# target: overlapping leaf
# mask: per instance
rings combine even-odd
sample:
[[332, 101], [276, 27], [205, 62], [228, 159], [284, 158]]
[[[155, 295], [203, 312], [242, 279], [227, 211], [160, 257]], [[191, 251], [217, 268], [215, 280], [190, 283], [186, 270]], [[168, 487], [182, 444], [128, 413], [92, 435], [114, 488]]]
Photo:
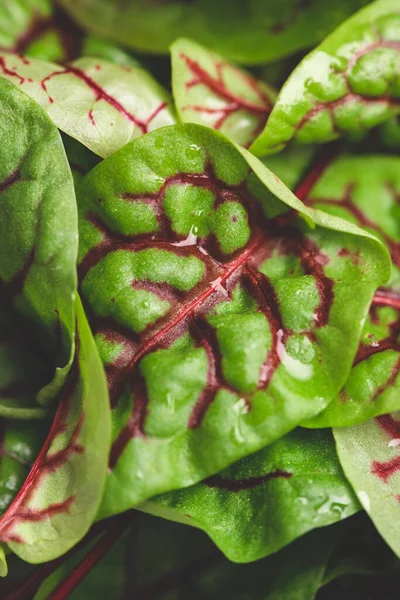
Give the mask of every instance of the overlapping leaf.
[[103, 157], [110, 155], [131, 140], [156, 128], [172, 124], [175, 120], [169, 96], [157, 82], [142, 68], [117, 65], [101, 59], [81, 58], [65, 67], [39, 60], [11, 54], [0, 54], [0, 75], [13, 83], [29, 95], [44, 108], [56, 126], [61, 130], [82, 143], [95, 153]]
[[80, 285], [109, 378], [114, 420], [114, 435], [103, 515], [126, 509], [156, 493], [195, 483], [286, 433], [304, 419], [321, 411], [345, 382], [356, 350], [365, 312], [375, 288], [387, 278], [387, 261], [377, 241], [352, 225], [304, 207], [277, 178], [244, 149], [240, 150], [217, 132], [195, 125], [183, 125], [163, 129], [140, 138], [94, 168], [80, 186]]
[[400, 497], [400, 487], [399, 482], [400, 460], [399, 448], [400, 442], [400, 433], [399, 412], [380, 416], [365, 423], [353, 426], [334, 429], [334, 435], [336, 440], [338, 455], [346, 475], [353, 487], [362, 505], [373, 521], [379, 532], [396, 554], [400, 555], [399, 531]]
[[102, 367], [91, 333], [81, 306], [76, 303], [77, 325], [75, 362], [60, 396], [57, 412], [46, 440], [24, 483], [15, 498], [0, 519], [0, 542], [8, 544], [12, 551], [28, 562], [38, 563], [50, 560], [64, 553], [83, 537], [93, 522], [103, 490], [109, 446], [110, 427], [107, 390]]
[[309, 424], [316, 427], [350, 425], [400, 408], [400, 336], [400, 230], [399, 226], [400, 206], [400, 161], [397, 157], [363, 155], [358, 157], [345, 156], [335, 161], [325, 172], [313, 188], [305, 203], [359, 224], [379, 236], [390, 250], [393, 263], [392, 277], [388, 285], [379, 289], [374, 296], [359, 349], [349, 379], [337, 398]]
[[220, 0], [216, 2], [208, 0], [198, 0], [194, 2], [177, 2], [168, 0], [161, 3], [144, 0], [128, 0], [122, 3], [111, 2], [107, 0], [61, 0], [61, 4], [88, 30], [132, 48], [151, 53], [167, 53], [169, 45], [180, 36], [190, 37], [229, 58], [243, 63], [254, 64], [265, 62], [311, 46], [319, 41], [355, 10], [366, 4], [368, 0], [325, 0], [323, 12], [318, 1], [313, 0], [302, 6], [294, 0], [250, 0], [245, 3], [241, 0]]
[[180, 39], [171, 46], [172, 68], [172, 81], [175, 104], [181, 121], [201, 124], [219, 130], [230, 138], [246, 147], [251, 144], [263, 128], [275, 100], [275, 95], [272, 89], [241, 69], [226, 61], [220, 56], [190, 40]]
[[327, 431], [310, 431], [297, 429], [256, 454], [246, 458], [217, 475], [212, 476], [200, 484], [161, 496], [143, 505], [142, 509], [157, 515], [191, 524], [204, 530], [229, 559], [240, 562], [250, 562], [272, 553], [285, 546], [311, 529], [326, 526], [349, 516], [359, 509], [359, 505], [340, 467], [331, 433]]
[[36, 57], [41, 59], [62, 62], [76, 58], [79, 50], [82, 33], [70, 18], [59, 10], [51, 0], [9, 0], [0, 4], [0, 49]]
[[376, 0], [372, 4], [351, 17], [307, 56], [293, 72], [283, 87], [263, 132], [250, 149], [259, 156], [280, 150], [293, 140], [303, 143], [324, 142], [337, 138], [344, 134], [357, 134], [381, 123], [400, 112], [400, 15], [398, 2], [394, 0]]
[[[41, 401], [48, 402], [62, 383], [69, 368], [73, 346], [74, 313], [72, 300], [76, 290], [77, 221], [75, 197], [72, 178], [59, 133], [39, 106], [22, 92], [5, 80], [0, 79], [0, 198], [1, 206], [0, 229], [0, 279], [3, 283], [1, 292], [6, 301], [35, 323], [37, 332], [52, 353], [50, 366], [57, 371], [52, 385], [42, 392]], [[47, 364], [43, 368], [48, 372]]]

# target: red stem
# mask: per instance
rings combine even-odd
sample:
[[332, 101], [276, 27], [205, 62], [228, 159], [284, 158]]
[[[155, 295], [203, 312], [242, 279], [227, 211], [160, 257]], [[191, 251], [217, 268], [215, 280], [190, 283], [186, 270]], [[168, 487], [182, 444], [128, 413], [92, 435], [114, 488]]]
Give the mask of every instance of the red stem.
[[68, 598], [73, 591], [86, 577], [90, 572], [101, 560], [105, 555], [126, 531], [132, 519], [132, 513], [129, 513], [129, 520], [127, 524], [127, 514], [125, 513], [113, 519], [108, 525], [104, 534], [95, 544], [88, 553], [68, 574], [56, 587], [48, 597], [48, 600], [64, 600]]
[[330, 144], [325, 146], [311, 166], [308, 172], [295, 189], [294, 193], [300, 200], [307, 204], [307, 201], [312, 190], [318, 181], [330, 165], [337, 157], [339, 153], [339, 149], [337, 144]]

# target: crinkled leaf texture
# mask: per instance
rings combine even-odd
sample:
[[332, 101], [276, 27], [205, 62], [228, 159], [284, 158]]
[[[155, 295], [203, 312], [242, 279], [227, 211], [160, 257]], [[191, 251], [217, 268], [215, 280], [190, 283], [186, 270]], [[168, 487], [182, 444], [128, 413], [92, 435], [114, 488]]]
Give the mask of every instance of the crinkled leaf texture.
[[263, 63], [311, 46], [319, 41], [354, 11], [366, 4], [368, 0], [324, 0], [324, 11], [318, 0], [311, 0], [304, 5], [293, 0], [231, 0], [198, 0], [194, 2], [173, 1], [153, 2], [146, 0], [129, 0], [123, 3], [106, 0], [61, 0], [61, 4], [88, 30], [138, 50], [154, 53], [167, 53], [171, 43], [181, 36], [190, 37], [229, 58], [247, 64]]
[[106, 157], [122, 147], [131, 140], [152, 130], [175, 122], [174, 112], [168, 93], [142, 68], [117, 65], [98, 58], [81, 58], [64, 66], [58, 65], [32, 58], [3, 53], [0, 57], [0, 75], [13, 83], [41, 105], [58, 128], [79, 141], [100, 157]]
[[114, 429], [107, 488], [101, 516], [124, 510], [158, 493], [193, 484], [284, 435], [302, 421], [320, 412], [338, 392], [347, 378], [373, 291], [388, 278], [389, 261], [384, 248], [374, 237], [351, 224], [306, 207], [258, 159], [213, 130], [196, 125], [180, 125], [158, 130], [133, 142], [95, 167], [84, 179], [79, 189], [80, 232], [79, 285], [107, 372], [113, 410]]
[[377, 0], [344, 23], [304, 59], [292, 73], [282, 89], [264, 130], [251, 147], [251, 151], [259, 156], [280, 150], [293, 140], [303, 143], [318, 143], [330, 141], [344, 134], [356, 134], [380, 124], [400, 111], [400, 8], [397, 0]]
[[13, 552], [27, 562], [38, 563], [51, 560], [61, 555], [77, 543], [86, 533], [94, 520], [104, 487], [110, 438], [110, 422], [106, 383], [100, 359], [82, 308], [78, 299], [76, 306], [77, 325], [76, 338], [76, 353], [74, 363], [60, 397], [57, 411], [49, 433], [33, 466], [14, 500], [0, 519], [0, 541], [7, 544]]
[[399, 475], [400, 467], [400, 455], [399, 451], [400, 439], [400, 414], [398, 412], [380, 416], [365, 423], [354, 426], [334, 429], [334, 434], [337, 446], [338, 455], [346, 475], [353, 487], [361, 503], [382, 536], [397, 555], [400, 556], [400, 535], [399, 531], [400, 497]]
[[171, 46], [173, 93], [176, 107], [181, 121], [201, 124], [218, 130], [234, 141], [246, 147], [251, 144], [263, 128], [274, 103], [275, 95], [271, 88], [243, 70], [228, 62], [218, 55], [190, 40], [180, 39]]
[[306, 200], [307, 204], [358, 224], [377, 235], [387, 246], [391, 254], [393, 265], [392, 275], [388, 285], [379, 289], [374, 296], [359, 348], [350, 376], [340, 394], [326, 409], [307, 424], [316, 427], [345, 426], [365, 421], [375, 416], [400, 409], [400, 260], [400, 159], [396, 157], [363, 155], [359, 156], [345, 156], [333, 162], [313, 188]]
[[331, 433], [323, 430], [309, 431], [298, 428], [258, 453], [245, 458], [240, 462], [194, 486], [157, 497], [141, 506], [143, 510], [162, 517], [187, 523], [203, 529], [231, 561], [250, 562], [271, 554], [312, 529], [332, 524], [351, 515], [359, 509], [359, 505], [340, 467]]
[[73, 304], [76, 290], [77, 222], [75, 195], [72, 178], [59, 133], [42, 109], [29, 97], [5, 80], [0, 79], [0, 198], [1, 204], [0, 231], [0, 266], [1, 294], [5, 301], [35, 323], [37, 331], [52, 353], [50, 364], [57, 370], [52, 384], [42, 391], [39, 400], [43, 403], [50, 401], [62, 384], [69, 369], [73, 350], [74, 311]]

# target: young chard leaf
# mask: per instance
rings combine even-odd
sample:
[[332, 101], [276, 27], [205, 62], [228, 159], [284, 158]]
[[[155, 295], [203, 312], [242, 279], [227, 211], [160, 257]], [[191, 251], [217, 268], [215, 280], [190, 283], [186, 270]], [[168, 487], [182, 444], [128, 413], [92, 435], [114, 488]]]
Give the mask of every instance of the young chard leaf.
[[2, 296], [20, 312], [36, 324], [52, 352], [52, 366], [57, 370], [53, 382], [41, 392], [41, 402], [47, 403], [60, 388], [69, 369], [73, 350], [74, 310], [73, 298], [76, 291], [77, 221], [75, 197], [72, 178], [59, 133], [39, 106], [25, 94], [5, 80], [0, 79], [0, 189], [1, 212], [0, 227], [0, 278]]
[[280, 150], [293, 140], [303, 143], [326, 142], [337, 138], [344, 134], [354, 134], [372, 128], [400, 112], [400, 14], [397, 0], [377, 0], [350, 18], [306, 57], [292, 73], [282, 89], [264, 130], [251, 147], [251, 151], [260, 156]]
[[0, 4], [0, 49], [36, 57], [41, 59], [62, 62], [75, 59], [78, 54], [82, 35], [80, 30], [68, 16], [57, 8], [51, 0], [10, 0]]
[[251, 144], [263, 128], [274, 103], [275, 95], [271, 88], [241, 69], [226, 61], [222, 57], [190, 40], [179, 39], [171, 46], [172, 68], [172, 81], [175, 104], [181, 121], [202, 124], [220, 131], [236, 142], [246, 147]]
[[[129, 141], [152, 130], [176, 122], [168, 93], [144, 69], [118, 65], [96, 58], [81, 58], [63, 67], [52, 63], [10, 54], [0, 54], [0, 75], [12, 82], [42, 106], [59, 129], [79, 141], [100, 157], [106, 157], [122, 147]], [[71, 93], [76, 101], [71, 102]]]
[[399, 477], [400, 463], [399, 447], [400, 441], [400, 431], [399, 412], [377, 417], [365, 423], [353, 426], [333, 429], [337, 447], [338, 455], [346, 475], [353, 487], [361, 503], [381, 535], [396, 554], [400, 557], [400, 537], [399, 533], [400, 495]]
[[58, 408], [51, 429], [39, 454], [17, 496], [0, 519], [0, 541], [7, 544], [13, 552], [27, 562], [38, 563], [51, 560], [63, 554], [83, 537], [94, 520], [103, 491], [108, 457], [110, 430], [108, 399], [104, 374], [94, 341], [79, 301], [76, 305], [77, 324], [75, 361], [60, 396]]
[[356, 223], [377, 235], [389, 248], [393, 264], [392, 275], [388, 285], [379, 289], [374, 296], [357, 355], [350, 376], [340, 394], [323, 412], [306, 425], [317, 427], [343, 426], [351, 425], [400, 408], [400, 269], [400, 230], [399, 226], [400, 204], [400, 159], [395, 157], [362, 155], [357, 157], [344, 156], [329, 166], [305, 200], [307, 204]]
[[153, 53], [167, 53], [171, 43], [181, 36], [190, 37], [230, 59], [247, 64], [263, 63], [311, 46], [319, 41], [354, 11], [366, 4], [368, 0], [324, 0], [324, 11], [318, 0], [309, 0], [305, 3], [294, 0], [253, 0], [245, 2], [241, 0], [199, 0], [192, 2], [165, 0], [161, 2], [150, 2], [146, 0], [130, 0], [123, 2], [112, 2], [106, 0], [62, 0], [60, 2], [85, 29], [137, 50]]
[[376, 286], [386, 281], [389, 266], [385, 252], [376, 239], [351, 224], [305, 207], [261, 162], [217, 132], [197, 125], [179, 125], [156, 131], [136, 140], [95, 167], [84, 179], [80, 189], [80, 287], [107, 371], [114, 418], [114, 432], [107, 489], [101, 516], [129, 508], [155, 494], [195, 483], [285, 434], [303, 420], [320, 412], [345, 382], [355, 354], [365, 314]]
[[242, 460], [219, 474], [210, 477], [203, 482], [188, 488], [160, 496], [142, 505], [141, 509], [162, 517], [191, 524], [204, 530], [229, 559], [238, 562], [250, 562], [271, 554], [312, 529], [328, 525], [345, 518], [359, 510], [359, 505], [340, 467], [331, 433], [327, 431], [308, 431], [300, 428], [278, 440], [263, 450]]

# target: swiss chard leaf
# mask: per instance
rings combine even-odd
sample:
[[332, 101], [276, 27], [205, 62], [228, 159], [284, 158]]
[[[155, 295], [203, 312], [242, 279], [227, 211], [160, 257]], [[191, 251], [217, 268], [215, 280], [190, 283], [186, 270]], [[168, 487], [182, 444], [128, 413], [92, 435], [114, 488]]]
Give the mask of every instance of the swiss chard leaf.
[[285, 434], [301, 421], [321, 411], [344, 384], [354, 358], [366, 310], [376, 286], [388, 277], [386, 255], [375, 239], [354, 226], [303, 206], [282, 182], [249, 153], [232, 144], [218, 132], [195, 125], [179, 125], [153, 132], [130, 144], [95, 167], [80, 185], [80, 286], [107, 371], [114, 418], [114, 431], [107, 490], [101, 516], [129, 508], [153, 495], [199, 481]]
[[28, 562], [37, 563], [51, 560], [63, 554], [84, 536], [95, 518], [104, 486], [109, 446], [110, 428], [108, 398], [105, 379], [100, 359], [83, 311], [78, 301], [76, 305], [77, 324], [75, 361], [60, 396], [58, 408], [49, 433], [32, 468], [17, 495], [0, 519], [0, 541], [8, 545], [14, 553]]
[[75, 196], [72, 178], [59, 133], [39, 106], [22, 92], [5, 80], [0, 79], [0, 197], [1, 207], [0, 230], [0, 275], [2, 296], [21, 313], [35, 322], [53, 354], [51, 363], [57, 371], [52, 384], [41, 391], [41, 403], [49, 401], [59, 389], [69, 369], [73, 347], [74, 313], [73, 302], [76, 289], [77, 223]]
[[67, 14], [61, 12], [51, 0], [10, 0], [0, 5], [0, 49], [36, 57], [41, 59], [62, 62], [75, 59], [78, 54], [82, 35], [81, 32]]
[[351, 17], [306, 57], [292, 73], [282, 89], [264, 130], [251, 147], [251, 151], [259, 156], [280, 150], [293, 140], [303, 143], [326, 142], [337, 138], [344, 134], [356, 134], [379, 124], [400, 112], [400, 14], [397, 0], [377, 0], [370, 5]]
[[400, 556], [399, 516], [400, 512], [400, 490], [398, 473], [400, 469], [400, 456], [399, 452], [400, 434], [399, 412], [377, 417], [365, 423], [353, 426], [334, 429], [334, 435], [336, 440], [338, 455], [346, 475], [353, 487], [361, 503], [382, 536], [397, 555]]
[[189, 2], [166, 0], [161, 3], [144, 0], [128, 0], [122, 3], [106, 0], [61, 0], [61, 4], [88, 30], [138, 50], [153, 53], [167, 53], [171, 43], [181, 36], [190, 37], [231, 59], [248, 64], [262, 63], [313, 45], [319, 41], [344, 19], [365, 4], [368, 0], [325, 0], [323, 11], [318, 0], [307, 1], [306, 5], [295, 0], [252, 0], [245, 3], [241, 0], [200, 0]]
[[[142, 68], [117, 65], [98, 58], [81, 58], [63, 67], [55, 64], [14, 54], [0, 54], [0, 75], [12, 82], [42, 106], [57, 127], [86, 146], [93, 152], [103, 157], [110, 155], [131, 140], [152, 130], [176, 122], [168, 93]], [[72, 93], [75, 102], [70, 102]]]
[[35, 424], [34, 428], [31, 423], [2, 419], [0, 422], [0, 447], [1, 451], [0, 468], [0, 514], [3, 515], [17, 495], [38, 455], [49, 428], [48, 423]]
[[321, 414], [316, 416], [309, 425], [318, 427], [351, 425], [400, 408], [400, 338], [400, 230], [399, 226], [400, 206], [400, 160], [396, 157], [363, 155], [357, 157], [345, 156], [335, 161], [325, 172], [313, 188], [306, 200], [307, 204], [352, 221], [375, 233], [389, 248], [393, 264], [392, 276], [387, 286], [380, 288], [374, 296], [357, 355], [350, 376], [340, 394]]
[[271, 88], [241, 69], [226, 61], [222, 57], [190, 40], [180, 39], [171, 46], [173, 92], [176, 107], [181, 121], [201, 124], [219, 130], [230, 138], [246, 147], [251, 144], [263, 128], [275, 100], [275, 95]]
[[142, 505], [141, 509], [166, 518], [191, 524], [204, 530], [231, 561], [243, 562], [253, 561], [276, 551], [312, 529], [325, 526], [350, 516], [360, 508], [340, 466], [331, 433], [323, 430], [313, 431], [297, 429], [261, 451], [194, 486], [158, 497]]

